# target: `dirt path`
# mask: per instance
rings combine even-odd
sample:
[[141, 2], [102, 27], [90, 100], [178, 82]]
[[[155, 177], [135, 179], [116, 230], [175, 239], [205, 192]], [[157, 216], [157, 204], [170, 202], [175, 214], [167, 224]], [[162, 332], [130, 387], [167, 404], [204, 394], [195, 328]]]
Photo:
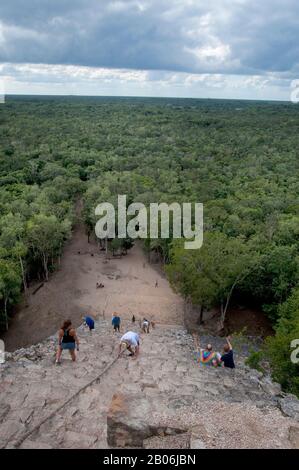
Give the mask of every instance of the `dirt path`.
[[[74, 231], [72, 239], [65, 248], [60, 267], [36, 294], [32, 295], [36, 285], [30, 289], [30, 294], [19, 306], [8, 331], [3, 337], [6, 346], [6, 350], [10, 351], [36, 343], [55, 333], [64, 319], [71, 318], [76, 326], [80, 324], [83, 315], [88, 313], [97, 318], [101, 317], [105, 311], [105, 318], [109, 318], [115, 309], [124, 318], [131, 318], [133, 314], [138, 318], [145, 316], [151, 317], [160, 323], [183, 324], [183, 300], [173, 292], [165, 278], [152, 266], [148, 262], [138, 242], [129, 252], [127, 256], [117, 259], [106, 260], [104, 252], [99, 252], [95, 242], [88, 244], [83, 227], [79, 225]], [[106, 286], [102, 289], [96, 289], [97, 280]], [[157, 280], [159, 287], [154, 287]]]
[[[1, 336], [5, 343], [6, 350], [11, 351], [34, 344], [56, 333], [64, 319], [71, 318], [76, 327], [81, 324], [83, 315], [89, 314], [96, 318], [104, 317], [109, 320], [115, 310], [125, 319], [131, 319], [133, 313], [136, 318], [149, 317], [159, 323], [179, 325], [184, 325], [184, 301], [180, 296], [174, 293], [160, 268], [149, 263], [138, 241], [125, 257], [106, 260], [105, 253], [99, 250], [95, 241], [88, 243], [83, 224], [78, 223], [73, 233], [72, 238], [65, 248], [60, 267], [41, 288], [33, 295], [39, 283], [32, 286], [29, 290], [29, 295], [20, 303], [10, 324], [9, 331]], [[255, 311], [248, 309], [232, 308], [228, 314], [228, 324], [231, 331], [241, 331], [246, 325], [247, 333], [252, 335], [271, 334], [269, 321], [262, 312]], [[199, 328], [195, 320], [197, 315], [193, 308], [185, 317], [186, 323], [190, 320], [194, 328]], [[216, 313], [212, 311], [205, 315], [205, 329], [209, 326], [209, 317]], [[79, 221], [81, 208], [79, 201], [76, 208]], [[101, 289], [96, 288], [96, 282], [102, 282], [105, 287]], [[210, 327], [214, 329], [214, 319]], [[155, 287], [157, 281], [159, 287]]]

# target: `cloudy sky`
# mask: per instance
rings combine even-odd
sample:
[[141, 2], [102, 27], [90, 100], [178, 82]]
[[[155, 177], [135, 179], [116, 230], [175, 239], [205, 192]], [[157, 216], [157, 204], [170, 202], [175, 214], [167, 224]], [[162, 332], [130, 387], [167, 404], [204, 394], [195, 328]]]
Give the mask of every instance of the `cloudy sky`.
[[0, 5], [0, 80], [5, 86], [6, 93], [159, 96], [270, 99], [290, 100], [291, 82], [299, 78], [299, 0], [8, 0], [3, 0]]

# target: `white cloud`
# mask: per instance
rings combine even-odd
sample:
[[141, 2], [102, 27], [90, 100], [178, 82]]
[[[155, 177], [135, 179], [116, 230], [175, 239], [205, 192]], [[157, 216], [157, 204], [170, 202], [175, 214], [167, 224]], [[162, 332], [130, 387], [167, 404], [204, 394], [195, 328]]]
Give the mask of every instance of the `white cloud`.
[[149, 5], [148, 3], [140, 1], [137, 1], [133, 0], [133, 1], [129, 0], [123, 1], [125, 0], [119, 0], [109, 3], [106, 7], [106, 11], [115, 13], [115, 12], [119, 13], [132, 9], [136, 9], [142, 12], [146, 11], [148, 9]]
[[231, 53], [230, 46], [226, 44], [219, 44], [215, 46], [207, 44], [207, 45], [201, 47], [197, 47], [193, 49], [189, 48], [186, 48], [186, 51], [191, 53], [195, 55], [199, 59], [200, 63], [210, 61], [214, 61], [217, 65], [225, 61], [230, 57]]
[[215, 74], [209, 73], [197, 74], [178, 72], [116, 69], [42, 64], [14, 64], [6, 63], [0, 65], [0, 80], [5, 81], [7, 94], [61, 94], [94, 95], [145, 96], [170, 96], [204, 98], [278, 99], [285, 100], [290, 100], [290, 78], [281, 78], [274, 73], [253, 76], [243, 75]]
[[298, 0], [215, 0], [204, 1], [194, 0], [42, 0], [10, 0], [0, 2], [0, 61], [14, 63], [68, 64], [123, 69], [174, 71], [190, 73], [209, 73], [249, 75], [256, 76], [273, 72], [297, 78], [299, 71], [299, 55], [298, 34], [299, 4]]

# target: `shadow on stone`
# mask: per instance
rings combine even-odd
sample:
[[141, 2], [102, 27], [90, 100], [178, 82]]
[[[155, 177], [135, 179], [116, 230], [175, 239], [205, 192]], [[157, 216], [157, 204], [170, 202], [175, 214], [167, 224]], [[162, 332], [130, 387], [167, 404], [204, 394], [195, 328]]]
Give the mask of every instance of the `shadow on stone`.
[[122, 394], [121, 393], [113, 395], [107, 416], [107, 437], [108, 445], [112, 447], [143, 447], [144, 440], [154, 436], [168, 436], [178, 434], [185, 433], [187, 429], [175, 428], [162, 425], [153, 421], [153, 413], [163, 404], [157, 403], [157, 399], [153, 400], [141, 394]]

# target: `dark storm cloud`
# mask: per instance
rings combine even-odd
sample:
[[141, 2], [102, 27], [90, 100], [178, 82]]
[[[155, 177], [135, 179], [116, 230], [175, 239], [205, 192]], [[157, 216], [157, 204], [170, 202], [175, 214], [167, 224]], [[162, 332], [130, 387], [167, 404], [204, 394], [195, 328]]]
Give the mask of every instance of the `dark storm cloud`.
[[260, 74], [268, 72], [279, 72], [289, 76], [299, 72], [299, 48], [298, 44], [299, 20], [299, 2], [295, 0], [212, 0], [208, 2], [196, 0], [127, 0], [123, 1], [97, 0], [11, 0], [0, 5], [0, 61], [14, 63], [37, 63], [82, 65], [102, 67], [182, 71], [198, 73], [208, 72], [215, 73]]

